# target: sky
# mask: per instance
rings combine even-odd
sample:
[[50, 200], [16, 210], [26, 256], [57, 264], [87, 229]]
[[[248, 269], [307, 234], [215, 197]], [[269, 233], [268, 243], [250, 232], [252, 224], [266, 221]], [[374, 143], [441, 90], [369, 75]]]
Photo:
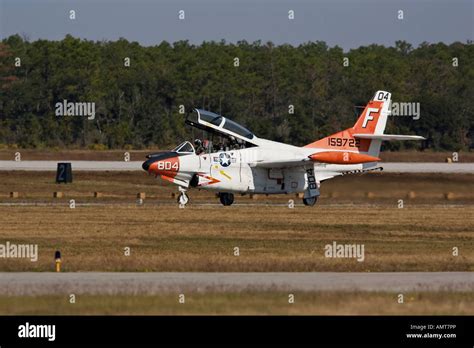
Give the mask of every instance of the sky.
[[[465, 42], [474, 38], [474, 0], [313, 0], [120, 0], [116, 1], [110, 0], [0, 0], [0, 40], [16, 33], [33, 40], [39, 39], [60, 40], [67, 34], [91, 40], [115, 40], [122, 37], [146, 46], [155, 45], [164, 41], [173, 42], [186, 39], [195, 44], [210, 40], [233, 42], [244, 40], [297, 45], [310, 41], [324, 41], [330, 46], [338, 45], [345, 50], [375, 43], [393, 47], [396, 40], [404, 40], [416, 46], [425, 41], [431, 43], [443, 42], [447, 44], [457, 41]], [[70, 9], [76, 12], [76, 20], [69, 19]], [[289, 10], [294, 10], [294, 20], [287, 19]], [[186, 19], [180, 20], [178, 16], [180, 10], [184, 11]], [[399, 10], [403, 10], [403, 20], [398, 19]]]

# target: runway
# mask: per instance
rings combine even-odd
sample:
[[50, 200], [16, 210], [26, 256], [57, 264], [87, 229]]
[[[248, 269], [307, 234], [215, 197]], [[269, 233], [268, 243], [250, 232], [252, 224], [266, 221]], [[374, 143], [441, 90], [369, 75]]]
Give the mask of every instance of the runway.
[[151, 295], [166, 292], [173, 292], [182, 293], [186, 292], [229, 291], [235, 292], [246, 291], [373, 291], [400, 292], [431, 291], [474, 291], [474, 272], [385, 272], [375, 273], [335, 272], [231, 273], [180, 272], [166, 273], [121, 273], [87, 272], [67, 273], [29, 272], [5, 272], [0, 274], [0, 295], [33, 296], [31, 295], [76, 294], [147, 294]]
[[[19, 170], [24, 171], [56, 171], [58, 162], [71, 162], [73, 171], [142, 171], [142, 161], [133, 161], [129, 162], [121, 161], [34, 161], [8, 161], [2, 160], [0, 163], [0, 170], [5, 171]], [[384, 168], [384, 172], [393, 173], [474, 173], [474, 163], [414, 163], [385, 163], [381, 162], [380, 165]]]
[[62, 162], [70, 162], [72, 167], [73, 171], [143, 171], [141, 166], [143, 162], [141, 161], [132, 161], [128, 162], [122, 161], [70, 161], [66, 160], [58, 161], [4, 161], [0, 161], [0, 170], [11, 170], [34, 171], [57, 171], [57, 163]]

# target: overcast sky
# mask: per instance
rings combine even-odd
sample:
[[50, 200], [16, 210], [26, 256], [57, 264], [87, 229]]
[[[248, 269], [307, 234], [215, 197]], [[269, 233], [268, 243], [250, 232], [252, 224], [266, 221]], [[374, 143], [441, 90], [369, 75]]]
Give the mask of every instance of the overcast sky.
[[[362, 0], [358, 1], [342, 0], [252, 0], [119, 0], [76, 1], [66, 0], [0, 0], [0, 37], [3, 38], [16, 33], [27, 36], [30, 40], [43, 39], [60, 40], [67, 34], [92, 40], [115, 40], [121, 37], [147, 45], [155, 45], [164, 40], [171, 42], [185, 39], [197, 44], [206, 41], [224, 39], [229, 42], [244, 40], [252, 42], [256, 40], [271, 41], [277, 44], [288, 43], [295, 45], [309, 41], [324, 40], [331, 46], [339, 45], [346, 50], [373, 43], [391, 45], [397, 40], [405, 40], [416, 46], [423, 41], [451, 43], [455, 41], [473, 40], [474, 16], [474, 0], [392, 0]], [[69, 20], [69, 10], [76, 10], [76, 20]], [[178, 10], [185, 10], [185, 20], [178, 20]], [[288, 10], [295, 10], [295, 20], [288, 20]], [[404, 20], [398, 20], [398, 10], [403, 10]]]

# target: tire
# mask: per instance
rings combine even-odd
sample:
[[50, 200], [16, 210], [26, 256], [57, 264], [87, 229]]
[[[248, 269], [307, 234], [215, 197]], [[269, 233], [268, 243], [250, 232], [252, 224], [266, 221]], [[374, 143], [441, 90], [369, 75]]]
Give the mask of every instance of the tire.
[[189, 199], [188, 194], [187, 196], [184, 192], [182, 193], [178, 196], [177, 202], [181, 205], [186, 205], [189, 201]]
[[308, 198], [303, 198], [303, 201], [304, 205], [309, 206], [314, 206], [316, 204], [318, 197], [319, 196], [316, 196]]
[[225, 206], [229, 206], [233, 204], [234, 200], [234, 195], [231, 193], [220, 193], [219, 196], [220, 202]]

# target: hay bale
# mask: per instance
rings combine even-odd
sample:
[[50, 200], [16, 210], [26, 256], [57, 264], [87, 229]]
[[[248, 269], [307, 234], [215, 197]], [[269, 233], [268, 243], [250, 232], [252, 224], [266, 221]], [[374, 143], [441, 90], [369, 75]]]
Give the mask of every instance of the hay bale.
[[53, 195], [54, 198], [63, 198], [64, 196], [63, 192], [57, 191], [58, 192], [54, 192]]
[[94, 192], [94, 198], [99, 198], [103, 197], [103, 193], [99, 192]]
[[452, 163], [453, 162], [451, 157], [447, 157], [445, 160], [446, 163]]
[[146, 197], [146, 196], [145, 192], [139, 192], [136, 197], [138, 198], [136, 199], [145, 199]]
[[409, 191], [407, 195], [407, 198], [412, 199], [416, 198], [416, 193], [413, 191]]
[[304, 193], [297, 193], [295, 196], [295, 197], [300, 199], [304, 198]]
[[18, 198], [19, 196], [19, 192], [10, 192], [10, 198]]
[[366, 195], [366, 197], [370, 199], [375, 198], [375, 194], [372, 192], [367, 192]]

